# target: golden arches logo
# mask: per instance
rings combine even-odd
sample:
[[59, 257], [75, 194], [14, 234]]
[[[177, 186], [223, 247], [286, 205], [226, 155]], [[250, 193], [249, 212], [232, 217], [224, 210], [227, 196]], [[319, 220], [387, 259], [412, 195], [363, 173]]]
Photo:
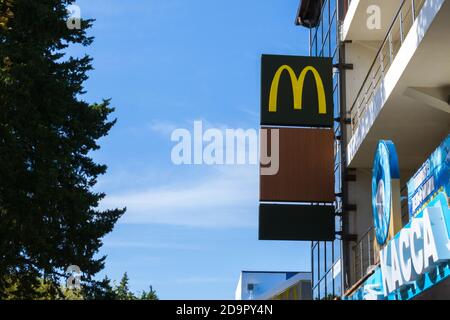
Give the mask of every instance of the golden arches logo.
[[304, 83], [306, 76], [308, 72], [312, 72], [314, 76], [316, 82], [318, 98], [318, 110], [319, 114], [327, 114], [327, 109], [325, 91], [322, 79], [318, 71], [314, 67], [310, 66], [305, 67], [300, 74], [301, 75], [297, 78], [296, 74], [292, 68], [287, 65], [282, 65], [277, 71], [272, 81], [270, 92], [269, 101], [269, 112], [277, 112], [277, 105], [278, 91], [280, 79], [283, 72], [286, 71], [288, 72], [291, 80], [293, 96], [294, 108], [296, 110], [302, 110], [303, 91]]

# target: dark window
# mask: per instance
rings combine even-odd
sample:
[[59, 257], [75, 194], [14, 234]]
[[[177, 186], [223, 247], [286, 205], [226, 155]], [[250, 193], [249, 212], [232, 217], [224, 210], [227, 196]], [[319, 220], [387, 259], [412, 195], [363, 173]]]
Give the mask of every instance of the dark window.
[[320, 242], [319, 245], [319, 264], [320, 274], [319, 278], [322, 279], [322, 278], [325, 274], [325, 253], [325, 242]]
[[325, 285], [325, 281], [322, 281], [319, 285], [319, 297], [321, 300], [325, 298], [326, 290]]
[[[324, 243], [326, 242], [313, 243], [312, 249], [313, 293], [314, 299], [323, 299], [330, 294], [337, 296], [342, 296], [342, 278], [341, 273], [334, 278], [333, 271], [333, 264], [337, 262], [342, 257], [341, 248], [341, 240], [335, 240], [334, 242]], [[325, 0], [319, 22], [315, 28], [310, 28], [310, 54], [313, 56], [321, 56], [332, 57], [334, 65], [339, 62], [339, 52], [338, 43], [339, 39], [338, 29], [337, 0]], [[339, 72], [333, 73], [333, 100], [335, 117], [340, 117], [340, 93]], [[335, 158], [335, 190], [337, 194], [342, 191], [341, 178], [342, 166], [341, 159], [340, 148], [337, 146]], [[339, 196], [336, 200], [336, 207], [338, 211], [342, 211], [342, 202]], [[341, 231], [341, 218], [336, 216], [336, 231]], [[335, 134], [340, 136], [341, 130], [339, 123], [335, 122]]]
[[338, 273], [340, 274], [334, 275], [334, 295], [337, 296], [341, 296], [342, 294], [342, 280], [341, 282], [342, 276], [342, 272]]
[[326, 297], [329, 298], [331, 297], [329, 296], [334, 296], [334, 292], [333, 277], [333, 273], [331, 269], [327, 274], [326, 279], [326, 284], [327, 282], [326, 289], [327, 287], [326, 293]]
[[319, 277], [319, 258], [318, 249], [319, 247], [317, 242], [313, 248], [312, 254], [313, 260], [312, 262], [313, 264], [312, 268], [313, 272], [313, 286], [314, 286], [318, 283]]
[[331, 269], [333, 262], [333, 242], [327, 242], [326, 245], [326, 268], [325, 272], [327, 272]]

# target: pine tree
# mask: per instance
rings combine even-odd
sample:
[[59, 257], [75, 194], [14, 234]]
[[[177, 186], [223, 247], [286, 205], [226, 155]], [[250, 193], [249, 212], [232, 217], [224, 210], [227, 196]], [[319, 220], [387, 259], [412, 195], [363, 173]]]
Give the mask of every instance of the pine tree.
[[118, 286], [117, 285], [114, 291], [115, 291], [116, 297], [114, 297], [118, 300], [135, 300], [136, 298], [129, 288], [129, 278], [126, 272], [125, 272], [122, 277]]
[[148, 292], [144, 291], [143, 291], [141, 295], [140, 300], [159, 300], [159, 299], [156, 292], [151, 285]]
[[59, 285], [64, 278], [66, 268], [70, 265], [78, 265], [82, 272], [82, 283], [86, 297], [92, 297], [105, 291], [104, 282], [95, 282], [94, 277], [104, 266], [105, 257], [94, 257], [102, 244], [101, 238], [111, 231], [118, 218], [124, 213], [124, 209], [100, 211], [97, 206], [105, 194], [92, 191], [98, 177], [106, 172], [106, 165], [96, 164], [90, 156], [91, 152], [99, 148], [98, 139], [107, 135], [116, 121], [108, 119], [113, 110], [106, 99], [100, 103], [90, 104], [83, 100], [83, 83], [92, 67], [91, 57], [65, 57], [64, 52], [71, 43], [88, 47], [93, 41], [86, 32], [94, 20], [83, 20], [80, 29], [67, 28], [68, 13], [66, 9], [74, 0], [0, 0], [0, 299], [11, 283], [15, 284], [12, 294], [14, 298], [38, 298], [40, 294], [37, 289], [42, 281], [50, 285], [52, 295], [57, 297]]
[[125, 272], [122, 277], [118, 285], [115, 286], [113, 290], [113, 299], [118, 300], [158, 300], [158, 295], [151, 285], [148, 292], [144, 291], [139, 296], [134, 294], [129, 288], [129, 278], [127, 272]]

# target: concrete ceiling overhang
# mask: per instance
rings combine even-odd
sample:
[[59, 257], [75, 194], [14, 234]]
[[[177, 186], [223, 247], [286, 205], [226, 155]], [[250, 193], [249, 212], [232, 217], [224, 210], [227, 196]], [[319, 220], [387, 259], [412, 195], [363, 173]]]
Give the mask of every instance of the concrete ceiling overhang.
[[[396, 146], [401, 169], [417, 169], [450, 132], [450, 106], [447, 99], [450, 95], [450, 1], [447, 1], [435, 18], [404, 71], [384, 105], [365, 138], [349, 165], [354, 168], [371, 168], [376, 145], [380, 139], [388, 139], [393, 141]], [[410, 96], [413, 91], [423, 95], [421, 98]]]
[[[362, 41], [382, 41], [385, 37], [388, 29], [391, 25], [394, 18], [403, 0], [353, 0], [350, 4], [349, 9], [344, 21], [343, 28], [343, 35], [342, 33], [343, 40]], [[380, 8], [380, 29], [365, 27], [369, 24], [372, 25], [374, 15], [377, 9], [375, 8]]]

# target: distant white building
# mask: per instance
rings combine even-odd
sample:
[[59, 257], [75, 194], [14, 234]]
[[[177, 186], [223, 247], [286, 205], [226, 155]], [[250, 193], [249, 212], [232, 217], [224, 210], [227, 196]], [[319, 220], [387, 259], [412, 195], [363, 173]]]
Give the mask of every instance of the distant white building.
[[311, 281], [311, 272], [288, 272], [242, 271], [240, 275], [234, 298], [237, 300], [312, 300]]

